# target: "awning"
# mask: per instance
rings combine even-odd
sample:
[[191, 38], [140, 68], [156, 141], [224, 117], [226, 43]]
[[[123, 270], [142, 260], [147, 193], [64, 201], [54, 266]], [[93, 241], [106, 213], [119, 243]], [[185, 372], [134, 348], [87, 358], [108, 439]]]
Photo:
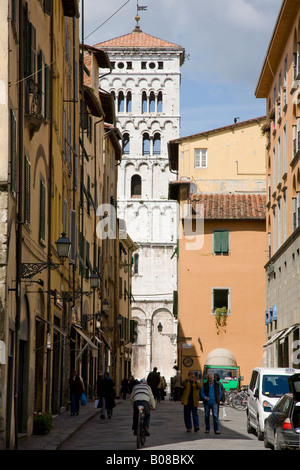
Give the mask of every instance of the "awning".
[[282, 336], [287, 330], [286, 328], [278, 332], [269, 339], [263, 346], [264, 347], [266, 347], [272, 344]]
[[299, 324], [294, 324], [294, 325], [287, 329], [284, 334], [280, 337], [280, 343], [282, 343], [287, 336], [292, 332], [299, 327]]
[[101, 334], [101, 338], [110, 351], [112, 351], [112, 350], [111, 346], [101, 330], [100, 329]]
[[41, 315], [36, 315], [36, 319], [40, 321], [42, 321], [48, 324], [54, 328], [56, 330], [62, 334], [62, 335], [67, 336], [67, 335], [66, 331], [63, 330], [54, 324], [40, 316]]
[[91, 341], [89, 337], [84, 334], [79, 328], [73, 325], [72, 326], [85, 341], [94, 349], [98, 349], [98, 347]]

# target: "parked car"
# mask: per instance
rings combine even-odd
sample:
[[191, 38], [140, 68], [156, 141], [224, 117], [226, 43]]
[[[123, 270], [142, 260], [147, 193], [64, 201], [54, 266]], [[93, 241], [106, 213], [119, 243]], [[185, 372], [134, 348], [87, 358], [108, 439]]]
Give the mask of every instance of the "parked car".
[[264, 428], [264, 446], [267, 448], [274, 448], [275, 450], [288, 449], [299, 449], [300, 437], [300, 373], [290, 376], [288, 380], [290, 389], [290, 393], [284, 395], [277, 403], [268, 417], [266, 418]]
[[300, 373], [300, 369], [286, 368], [262, 368], [258, 367], [253, 369], [248, 389], [247, 404], [247, 408], [246, 412], [247, 416], [247, 429], [248, 433], [256, 433], [259, 440], [263, 440], [264, 436], [264, 424], [265, 420], [269, 415], [280, 398], [284, 395], [289, 392], [288, 378], [295, 373]]

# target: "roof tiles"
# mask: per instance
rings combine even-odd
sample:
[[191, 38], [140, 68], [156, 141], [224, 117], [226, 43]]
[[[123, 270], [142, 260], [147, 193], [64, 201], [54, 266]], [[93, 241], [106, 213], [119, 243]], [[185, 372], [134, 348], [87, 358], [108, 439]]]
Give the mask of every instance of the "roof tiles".
[[204, 205], [204, 219], [259, 219], [264, 220], [266, 217], [266, 196], [262, 194], [196, 194], [191, 196], [192, 209], [194, 215], [201, 215], [201, 205]]
[[95, 47], [106, 48], [117, 48], [124, 47], [128, 48], [132, 47], [137, 48], [173, 48], [184, 49], [180, 46], [172, 43], [153, 36], [147, 34], [141, 31], [134, 30], [134, 31], [128, 34], [121, 36], [96, 44]]

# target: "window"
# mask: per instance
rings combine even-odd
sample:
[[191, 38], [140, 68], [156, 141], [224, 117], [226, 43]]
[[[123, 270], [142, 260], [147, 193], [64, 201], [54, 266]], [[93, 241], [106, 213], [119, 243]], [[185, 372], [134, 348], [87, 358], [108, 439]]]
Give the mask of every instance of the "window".
[[142, 193], [142, 184], [141, 177], [138, 175], [133, 175], [131, 181], [131, 197], [140, 197]]
[[227, 230], [215, 230], [213, 234], [214, 243], [213, 246], [214, 254], [217, 255], [228, 255], [229, 253], [229, 231]]
[[139, 254], [134, 254], [134, 270], [133, 268], [134, 274], [138, 274], [139, 270]]
[[143, 91], [142, 94], [142, 113], [146, 113], [147, 111], [147, 95], [145, 91]]
[[207, 168], [207, 149], [195, 149], [194, 152], [194, 167], [197, 168]]
[[124, 112], [124, 94], [121, 90], [118, 95], [118, 112]]
[[132, 95], [131, 91], [128, 91], [126, 97], [126, 112], [128, 113], [132, 112]]
[[146, 134], [143, 134], [143, 143], [142, 154], [145, 155], [150, 155], [150, 138], [148, 133], [144, 133]]
[[128, 155], [130, 152], [130, 138], [129, 133], [125, 133], [123, 136], [123, 154]]
[[153, 154], [156, 155], [160, 155], [161, 153], [161, 137], [159, 133], [155, 133], [154, 135], [153, 146]]
[[214, 313], [217, 308], [220, 308], [225, 307], [227, 310], [229, 314], [230, 311], [230, 289], [228, 288], [212, 288], [212, 312]]
[[158, 69], [163, 69], [163, 62], [159, 61], [158, 64]]
[[141, 62], [141, 69], [146, 69], [146, 64], [148, 63], [144, 62]]
[[162, 94], [161, 90], [158, 94], [157, 99], [157, 113], [161, 113], [163, 110], [163, 106], [162, 108], [163, 100]]
[[149, 108], [150, 113], [154, 113], [155, 111], [155, 95], [153, 91], [150, 93]]

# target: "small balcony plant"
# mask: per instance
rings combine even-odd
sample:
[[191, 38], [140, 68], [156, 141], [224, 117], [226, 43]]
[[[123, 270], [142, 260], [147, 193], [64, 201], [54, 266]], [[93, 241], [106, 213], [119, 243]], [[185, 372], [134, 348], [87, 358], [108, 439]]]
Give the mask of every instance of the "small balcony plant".
[[227, 319], [228, 312], [227, 307], [223, 306], [215, 309], [215, 320], [218, 336], [220, 333], [220, 329], [224, 329], [224, 331], [226, 331]]

